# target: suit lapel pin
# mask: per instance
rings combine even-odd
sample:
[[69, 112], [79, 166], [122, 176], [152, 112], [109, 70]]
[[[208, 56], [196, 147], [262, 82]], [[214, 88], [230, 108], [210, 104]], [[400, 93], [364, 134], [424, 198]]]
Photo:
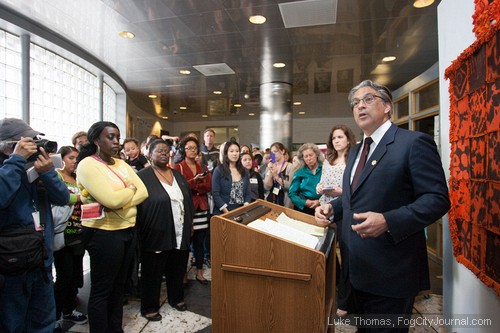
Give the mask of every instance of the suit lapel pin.
[[377, 162], [376, 160], [372, 160], [371, 165], [374, 166], [378, 163]]

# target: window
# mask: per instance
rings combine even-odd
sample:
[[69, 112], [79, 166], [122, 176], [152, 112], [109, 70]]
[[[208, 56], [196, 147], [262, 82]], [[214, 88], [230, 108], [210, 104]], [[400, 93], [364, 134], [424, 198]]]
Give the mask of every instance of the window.
[[426, 85], [409, 92], [410, 93], [398, 99], [394, 103], [393, 121], [399, 127], [426, 133], [436, 138], [436, 132], [438, 129], [436, 125], [436, 120], [439, 114], [439, 85], [437, 80], [435, 80]]
[[34, 129], [43, 129], [48, 139], [57, 141], [59, 146], [71, 145], [70, 139], [74, 133], [82, 130], [86, 131], [92, 124], [100, 119], [99, 112], [98, 78], [94, 75], [81, 67], [54, 53], [35, 44], [31, 43], [30, 60], [31, 73], [30, 124]]
[[409, 112], [409, 100], [408, 96], [406, 96], [394, 102], [394, 113], [393, 117], [397, 118], [398, 119], [408, 116]]
[[117, 110], [116, 109], [116, 94], [115, 92], [108, 84], [104, 83], [103, 86], [103, 120], [108, 121], [110, 121], [116, 123]]
[[21, 103], [21, 47], [20, 38], [4, 31], [0, 30], [0, 118], [10, 117], [21, 118], [22, 116]]
[[438, 82], [435, 82], [417, 91], [414, 95], [415, 101], [415, 105], [414, 112], [419, 112], [427, 110], [435, 107], [439, 105], [439, 87]]

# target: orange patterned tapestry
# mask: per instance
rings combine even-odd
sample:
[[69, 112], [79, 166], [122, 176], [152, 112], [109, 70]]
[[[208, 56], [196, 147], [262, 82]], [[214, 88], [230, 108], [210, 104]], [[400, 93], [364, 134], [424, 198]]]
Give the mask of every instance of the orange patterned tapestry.
[[449, 225], [455, 257], [489, 287], [493, 288], [500, 298], [500, 134], [500, 0], [475, 0], [474, 30], [477, 40], [460, 55], [445, 71], [445, 77], [450, 80], [450, 139], [451, 149], [450, 172], [450, 197], [452, 204], [449, 214]]

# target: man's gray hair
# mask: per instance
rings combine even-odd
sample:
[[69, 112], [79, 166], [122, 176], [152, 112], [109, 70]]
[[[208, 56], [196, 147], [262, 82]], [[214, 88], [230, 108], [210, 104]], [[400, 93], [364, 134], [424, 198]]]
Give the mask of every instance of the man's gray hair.
[[349, 94], [348, 99], [348, 100], [352, 110], [353, 108], [353, 104], [354, 94], [360, 89], [364, 87], [370, 87], [376, 90], [379, 94], [383, 101], [387, 103], [390, 103], [391, 107], [389, 114], [389, 118], [392, 114], [393, 108], [392, 98], [392, 94], [388, 88], [384, 86], [374, 82], [370, 80], [364, 80], [353, 88], [351, 90]]

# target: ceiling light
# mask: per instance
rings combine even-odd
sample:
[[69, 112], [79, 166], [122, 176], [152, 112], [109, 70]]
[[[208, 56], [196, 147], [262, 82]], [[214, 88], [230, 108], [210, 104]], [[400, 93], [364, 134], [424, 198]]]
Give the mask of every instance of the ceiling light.
[[256, 113], [250, 113], [247, 115], [252, 116], [256, 115], [254, 114]]
[[180, 72], [178, 73], [185, 75], [189, 75], [191, 72], [189, 70], [183, 69], [178, 71]]
[[253, 24], [262, 24], [266, 22], [266, 17], [265, 17], [261, 15], [254, 15], [249, 17], [249, 21]]
[[187, 107], [185, 106], [180, 106], [179, 109], [182, 110], [187, 110]]
[[298, 101], [293, 103], [294, 106], [298, 106], [302, 104], [302, 103]]
[[207, 118], [209, 116], [205, 114], [202, 115], [203, 118]]
[[238, 103], [237, 103], [233, 105], [235, 108], [240, 108], [242, 105]]
[[154, 94], [150, 94], [149, 96], [148, 94], [148, 98], [153, 99], [157, 98], [158, 96]]
[[135, 34], [131, 32], [127, 31], [121, 31], [120, 33], [119, 31], [119, 36], [123, 38], [129, 39], [133, 39], [135, 36]]
[[162, 116], [164, 117], [160, 117], [163, 119], [168, 119], [168, 116]]
[[387, 56], [383, 58], [382, 61], [385, 62], [391, 62], [397, 59], [396, 58], [395, 56]]
[[214, 93], [213, 94], [217, 95], [221, 95], [223, 93], [220, 91], [216, 90], [212, 92]]
[[304, 115], [306, 113], [303, 111], [297, 113], [300, 115]]
[[275, 63], [274, 62], [273, 67], [278, 68], [282, 68], [286, 66], [284, 63], [277, 62], [279, 63]]
[[434, 3], [434, 0], [415, 0], [413, 6], [416, 8], [423, 8], [429, 6]]

